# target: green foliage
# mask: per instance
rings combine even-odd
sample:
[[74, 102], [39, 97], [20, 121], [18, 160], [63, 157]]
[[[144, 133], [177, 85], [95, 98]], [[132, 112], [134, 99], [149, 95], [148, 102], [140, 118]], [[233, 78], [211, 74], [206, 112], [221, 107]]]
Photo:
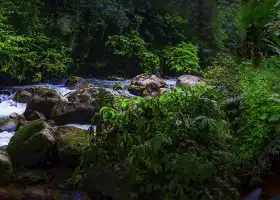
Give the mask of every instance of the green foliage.
[[219, 53], [213, 61], [211, 66], [210, 66], [204, 70], [204, 78], [207, 83], [211, 85], [213, 85], [223, 93], [224, 93], [228, 96], [231, 94], [237, 94], [239, 89], [238, 78], [238, 74], [240, 70], [240, 68], [237, 63], [235, 58], [232, 55], [223, 53]]
[[209, 86], [201, 85], [180, 90], [165, 94], [157, 98], [151, 98], [146, 100], [138, 99], [117, 103], [124, 108], [122, 113], [110, 107], [102, 107], [98, 117], [97, 134], [93, 139], [88, 152], [87, 158], [82, 165], [83, 169], [92, 168], [98, 171], [104, 168], [104, 164], [117, 163], [119, 169], [123, 169], [124, 176], [129, 179], [133, 188], [132, 195], [138, 199], [144, 198], [153, 199], [233, 199], [237, 194], [235, 188], [236, 180], [233, 173], [238, 167], [238, 161], [231, 151], [232, 140], [225, 117], [220, 108], [221, 97]]
[[[242, 73], [240, 73], [240, 86], [244, 100], [245, 113], [246, 119], [246, 124], [243, 128], [242, 132], [244, 137], [242, 141], [241, 150], [241, 157], [245, 160], [251, 160], [257, 156], [261, 166], [263, 167], [267, 165], [269, 160], [269, 156], [260, 156], [268, 153], [279, 154], [277, 147], [271, 144], [276, 143], [275, 139], [277, 135], [278, 127], [277, 123], [280, 119], [279, 114], [280, 110], [279, 97], [279, 92], [280, 92], [278, 84], [280, 80], [278, 76], [279, 69], [279, 65], [274, 65], [275, 62], [279, 62], [279, 57], [275, 57], [263, 61], [262, 66], [258, 69], [252, 69], [250, 63], [242, 63]], [[264, 151], [264, 150], [268, 144], [270, 147]]]
[[6, 9], [6, 7], [0, 9], [0, 59], [1, 71], [8, 73], [13, 77], [21, 81], [25, 79], [31, 78], [36, 81], [40, 81], [46, 75], [49, 73], [58, 74], [64, 73], [67, 69], [67, 64], [71, 61], [67, 54], [67, 50], [60, 42], [55, 39], [50, 38], [46, 37], [42, 32], [38, 32], [34, 35], [22, 34], [17, 34], [18, 31], [12, 27], [9, 23], [8, 19], [10, 14]]
[[175, 46], [169, 47], [167, 47], [164, 51], [164, 56], [165, 62], [170, 70], [173, 70], [179, 72], [186, 72], [197, 71], [199, 68], [199, 59], [197, 55], [197, 48], [193, 45], [190, 43], [181, 42], [181, 43]]
[[113, 86], [114, 91], [115, 90], [120, 90], [124, 89], [124, 87], [122, 83], [120, 82], [119, 82], [117, 83]]
[[142, 72], [147, 73], [151, 73], [153, 68], [153, 67], [158, 68], [160, 67], [160, 61], [158, 57], [158, 56], [147, 50], [147, 45], [143, 39], [139, 37], [139, 33], [133, 32], [126, 36], [124, 35], [119, 35], [109, 36], [108, 40], [106, 44], [107, 48], [115, 55], [117, 55], [121, 56], [126, 60], [135, 58], [140, 61], [140, 65], [142, 69]]

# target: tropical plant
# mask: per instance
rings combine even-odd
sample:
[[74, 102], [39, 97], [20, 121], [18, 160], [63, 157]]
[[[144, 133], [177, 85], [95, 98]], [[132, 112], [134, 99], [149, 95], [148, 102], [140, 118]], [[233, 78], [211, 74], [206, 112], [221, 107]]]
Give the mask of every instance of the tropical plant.
[[199, 59], [197, 53], [197, 49], [193, 44], [189, 43], [181, 42], [181, 43], [175, 46], [168, 47], [163, 51], [165, 64], [168, 66], [168, 69], [173, 70], [177, 72], [188, 72], [197, 71], [199, 68]]

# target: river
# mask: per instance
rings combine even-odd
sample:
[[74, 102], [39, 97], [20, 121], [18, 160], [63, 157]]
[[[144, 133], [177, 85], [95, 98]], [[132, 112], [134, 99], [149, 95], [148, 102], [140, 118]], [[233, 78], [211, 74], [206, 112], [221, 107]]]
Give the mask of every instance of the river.
[[[11, 86], [4, 89], [0, 90], [0, 122], [6, 118], [8, 118], [12, 113], [23, 114], [26, 108], [26, 104], [19, 103], [14, 101], [13, 98], [16, 90], [19, 89], [26, 88], [34, 86], [46, 86], [58, 90], [61, 94], [65, 95], [74, 91], [74, 90], [67, 88], [64, 84], [67, 80], [62, 80], [60, 84], [56, 84], [44, 83], [34, 85], [16, 86]], [[123, 90], [113, 91], [113, 87], [116, 83], [121, 81], [114, 81], [102, 79], [90, 78], [89, 82], [96, 86], [101, 87], [106, 89], [112, 93], [116, 94], [124, 94], [132, 96], [127, 90]], [[14, 132], [0, 132], [0, 147], [8, 144], [10, 139], [14, 135]], [[166, 81], [167, 85], [172, 86], [176, 86], [176, 78], [167, 78]], [[87, 129], [91, 126], [88, 124], [67, 124], [76, 127], [83, 129]], [[120, 82], [122, 82], [123, 86], [129, 86], [131, 80], [124, 80]]]

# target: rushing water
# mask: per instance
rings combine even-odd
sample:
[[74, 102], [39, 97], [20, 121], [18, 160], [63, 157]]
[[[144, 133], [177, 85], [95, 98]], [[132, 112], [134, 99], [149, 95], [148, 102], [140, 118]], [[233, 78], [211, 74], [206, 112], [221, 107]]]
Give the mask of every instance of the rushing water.
[[[9, 87], [9, 89], [1, 90], [0, 91], [0, 122], [6, 118], [8, 118], [12, 113], [16, 113], [20, 114], [24, 113], [25, 109], [26, 109], [26, 104], [18, 103], [13, 100], [15, 90], [18, 89], [26, 88], [34, 86], [45, 86], [56, 89], [57, 90], [63, 95], [65, 95], [74, 91], [64, 86], [63, 82], [62, 84], [41, 84], [33, 85], [19, 86]], [[107, 80], [101, 79], [95, 79], [93, 78], [88, 80], [94, 85], [104, 88], [108, 90], [112, 93], [117, 95], [120, 94], [125, 94], [123, 95], [131, 96], [131, 94], [127, 91], [129, 90], [121, 90], [115, 91], [114, 92], [113, 87], [117, 82], [121, 82], [124, 87], [130, 86], [129, 85], [131, 81], [130, 80], [116, 81]], [[13, 132], [0, 132], [0, 146], [7, 145], [9, 141], [13, 134]], [[90, 125], [86, 124], [70, 124], [66, 126], [74, 126], [85, 130], [89, 129]], [[176, 78], [169, 78], [165, 80], [167, 81], [166, 82], [170, 87], [174, 87], [176, 84]], [[64, 82], [66, 81], [61, 81]]]

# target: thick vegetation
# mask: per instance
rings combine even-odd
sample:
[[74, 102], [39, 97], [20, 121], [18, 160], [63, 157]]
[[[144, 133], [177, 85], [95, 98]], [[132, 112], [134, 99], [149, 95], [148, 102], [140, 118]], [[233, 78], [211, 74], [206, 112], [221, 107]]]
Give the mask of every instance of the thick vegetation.
[[[280, 133], [280, 92], [279, 19], [279, 4], [277, 0], [250, 1], [239, 1], [185, 0], [181, 1], [145, 0], [122, 1], [112, 0], [34, 1], [29, 0], [25, 2], [14, 0], [7, 2], [1, 1], [0, 16], [0, 58], [1, 72], [19, 80], [40, 80], [51, 77], [71, 74], [84, 76], [111, 75], [133, 76], [142, 73], [154, 73], [159, 72], [164, 75], [174, 75], [190, 72], [202, 73], [204, 81], [195, 86], [177, 89], [154, 98], [139, 98], [124, 99], [120, 97], [116, 104], [104, 106], [94, 117], [93, 123], [97, 128], [89, 145], [85, 148], [80, 165], [75, 171], [71, 182], [88, 184], [88, 179], [97, 180], [95, 175], [107, 168], [115, 170], [112, 174], [119, 175], [118, 181], [126, 184], [117, 185], [123, 199], [151, 199], [155, 200], [192, 199], [234, 199], [239, 198], [238, 190], [244, 180], [254, 180], [269, 169], [273, 158], [279, 155]], [[121, 84], [116, 84], [114, 90], [124, 89]]]

